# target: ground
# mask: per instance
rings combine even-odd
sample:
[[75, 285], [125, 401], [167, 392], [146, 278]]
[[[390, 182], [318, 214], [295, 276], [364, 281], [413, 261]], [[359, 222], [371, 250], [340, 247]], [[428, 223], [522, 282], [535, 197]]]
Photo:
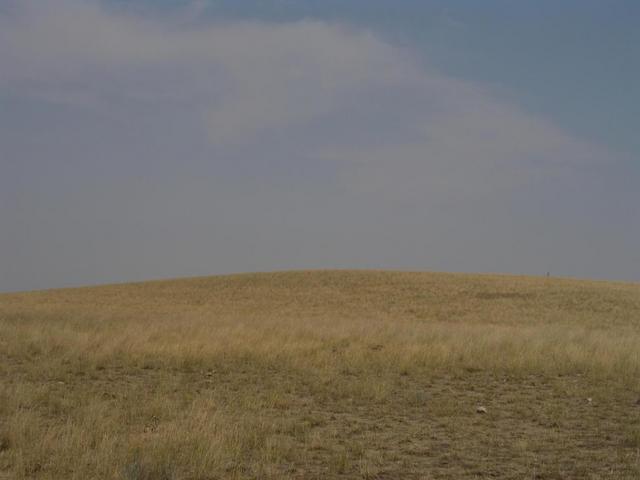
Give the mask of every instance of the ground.
[[124, 479], [128, 480], [289, 478], [472, 479], [638, 479], [640, 471], [640, 285], [529, 277], [391, 272], [326, 271], [239, 275], [0, 295], [0, 479]]

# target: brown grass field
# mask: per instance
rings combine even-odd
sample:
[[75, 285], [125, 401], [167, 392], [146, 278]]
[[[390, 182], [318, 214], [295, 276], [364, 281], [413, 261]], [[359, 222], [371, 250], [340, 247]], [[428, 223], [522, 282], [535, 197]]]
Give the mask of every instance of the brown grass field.
[[135, 480], [275, 479], [640, 479], [640, 284], [507, 276], [388, 272], [324, 271], [237, 275], [0, 295], [0, 479], [112, 479]]

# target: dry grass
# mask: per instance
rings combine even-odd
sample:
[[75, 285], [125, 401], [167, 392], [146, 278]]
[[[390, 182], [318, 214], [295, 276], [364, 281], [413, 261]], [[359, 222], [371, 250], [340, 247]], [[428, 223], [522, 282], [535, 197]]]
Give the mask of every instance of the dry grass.
[[[161, 480], [235, 478], [588, 478], [640, 479], [640, 310], [640, 285], [522, 277], [348, 271], [255, 274], [0, 295], [0, 478]], [[480, 403], [488, 408], [486, 416], [475, 413]]]

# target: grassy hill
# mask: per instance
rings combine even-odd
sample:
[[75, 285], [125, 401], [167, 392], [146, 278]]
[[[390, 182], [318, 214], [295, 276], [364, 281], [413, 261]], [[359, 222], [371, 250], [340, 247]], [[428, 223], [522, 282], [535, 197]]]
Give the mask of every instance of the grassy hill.
[[640, 479], [640, 285], [528, 277], [394, 272], [320, 271], [237, 275], [0, 295], [0, 478], [166, 480], [170, 479], [285, 478], [473, 479], [477, 478], [548, 479]]

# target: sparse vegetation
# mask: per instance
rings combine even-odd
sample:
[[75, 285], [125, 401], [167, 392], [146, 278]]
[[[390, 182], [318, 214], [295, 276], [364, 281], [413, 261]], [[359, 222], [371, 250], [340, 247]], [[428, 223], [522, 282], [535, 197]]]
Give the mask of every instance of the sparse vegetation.
[[[0, 479], [65, 479], [184, 480], [271, 478], [389, 478], [640, 479], [640, 292], [640, 285], [525, 277], [345, 271], [254, 274], [0, 295]], [[475, 413], [479, 405], [486, 406], [486, 414]]]

